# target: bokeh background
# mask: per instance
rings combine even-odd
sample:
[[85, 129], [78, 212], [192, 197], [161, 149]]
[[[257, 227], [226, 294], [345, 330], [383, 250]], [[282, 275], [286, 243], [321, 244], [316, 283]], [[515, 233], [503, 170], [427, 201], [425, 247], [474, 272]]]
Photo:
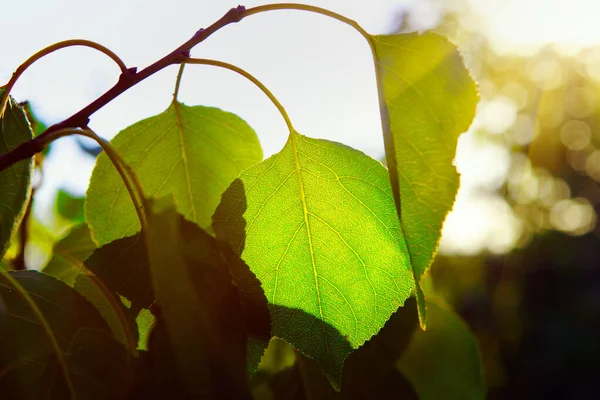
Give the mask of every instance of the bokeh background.
[[[450, 37], [460, 48], [480, 88], [481, 98], [473, 125], [460, 139], [455, 162], [461, 176], [461, 186], [453, 212], [447, 217], [439, 253], [428, 279], [429, 288], [454, 306], [471, 327], [479, 342], [490, 398], [600, 398], [600, 229], [597, 222], [600, 200], [600, 5], [597, 0], [404, 0], [352, 1], [306, 1], [356, 19], [371, 34], [433, 29]], [[373, 68], [367, 43], [349, 27], [321, 16], [298, 12], [276, 12], [253, 17], [222, 30], [194, 50], [193, 55], [238, 64], [264, 82], [283, 103], [299, 131], [306, 135], [339, 141], [357, 148], [380, 160], [384, 158]], [[2, 0], [0, 81], [7, 81], [19, 64], [36, 51], [52, 43], [73, 37], [99, 41], [120, 55], [128, 65], [143, 68], [182, 43], [199, 28], [208, 25], [237, 3], [222, 1], [80, 1], [70, 0], [14, 2]], [[83, 199], [97, 150], [91, 143], [67, 137], [53, 144], [39, 169], [26, 255], [27, 266], [40, 269], [47, 261], [53, 244], [74, 224], [84, 220]], [[39, 124], [37, 130], [68, 117], [109, 88], [118, 77], [118, 68], [102, 55], [88, 49], [70, 48], [46, 57], [28, 70], [12, 91], [17, 101], [28, 101]], [[257, 131], [267, 156], [280, 150], [286, 139], [286, 126], [268, 100], [252, 85], [232, 73], [203, 66], [187, 66], [179, 99], [185, 103], [216, 106], [237, 113]], [[90, 126], [108, 140], [129, 124], [164, 111], [171, 100], [177, 67], [172, 67], [139, 84], [93, 116]], [[15, 245], [6, 257], [14, 257], [19, 246]]]

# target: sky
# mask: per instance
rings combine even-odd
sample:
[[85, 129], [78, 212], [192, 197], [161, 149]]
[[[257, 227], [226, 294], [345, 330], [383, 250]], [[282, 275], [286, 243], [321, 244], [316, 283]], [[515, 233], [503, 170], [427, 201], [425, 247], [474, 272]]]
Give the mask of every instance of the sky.
[[[373, 65], [368, 45], [352, 28], [323, 16], [297, 11], [279, 11], [253, 16], [219, 31], [193, 50], [192, 56], [221, 60], [240, 66], [262, 81], [283, 104], [298, 131], [308, 136], [338, 141], [359, 149], [377, 159], [383, 159], [383, 145]], [[14, 70], [35, 51], [58, 41], [75, 38], [89, 39], [101, 43], [119, 55], [129, 67], [144, 68], [184, 42], [198, 29], [209, 25], [238, 3], [229, 1], [191, 0], [158, 1], [154, 0], [54, 0], [0, 1], [4, 21], [0, 26], [0, 81], [7, 81]], [[599, 16], [600, 0], [557, 1], [553, 0], [330, 0], [305, 2], [327, 8], [357, 21], [370, 33], [388, 33], [397, 28], [401, 11], [412, 10], [411, 29], [423, 30], [436, 25], [443, 7], [474, 10], [462, 21], [487, 33], [496, 47], [502, 51], [531, 52], [552, 42], [567, 52], [600, 42], [600, 32], [593, 16]], [[460, 140], [456, 163], [461, 174], [462, 187], [453, 214], [448, 218], [442, 250], [469, 253], [485, 249], [501, 252], [510, 248], [518, 236], [518, 225], [508, 206], [502, 199], [470, 196], [469, 188], [492, 187], [505, 179], [509, 162], [507, 152], [466, 133]], [[120, 71], [111, 60], [91, 49], [70, 47], [46, 57], [28, 69], [11, 93], [19, 101], [30, 100], [37, 115], [47, 123], [59, 122], [91, 102], [115, 83]], [[288, 135], [284, 122], [270, 101], [254, 86], [232, 72], [211, 67], [189, 65], [186, 69], [178, 99], [186, 104], [214, 106], [238, 114], [256, 130], [267, 157], [282, 148]], [[108, 140], [130, 124], [165, 111], [170, 103], [178, 67], [173, 65], [132, 88], [92, 116], [90, 127]], [[44, 167], [44, 183], [39, 193], [36, 213], [42, 220], [57, 188], [61, 187], [80, 195], [84, 195], [94, 162], [77, 151], [73, 138], [59, 140]], [[486, 123], [485, 107], [480, 107], [479, 122]], [[490, 113], [487, 106], [488, 120], [506, 109]], [[245, 2], [247, 8], [265, 2]]]
[[[251, 17], [236, 25], [228, 26], [194, 49], [193, 56], [230, 62], [251, 72], [268, 87], [284, 105], [297, 129], [305, 135], [341, 141], [380, 159], [383, 151], [372, 61], [366, 41], [349, 27], [325, 17], [304, 12], [280, 11]], [[169, 52], [189, 38], [199, 28], [208, 26], [237, 3], [225, 1], [85, 1], [59, 0], [47, 1], [11, 2], [8, 13], [12, 16], [0, 27], [3, 37], [13, 35], [14, 39], [0, 42], [0, 80], [7, 81], [15, 68], [35, 51], [55, 42], [72, 38], [83, 38], [99, 42], [117, 53], [129, 67], [143, 68]], [[11, 94], [18, 100], [30, 100], [37, 115], [45, 122], [55, 123], [73, 114], [112, 86], [118, 77], [119, 70], [109, 59], [93, 50], [84, 48], [69, 48], [46, 57], [35, 64], [22, 76]], [[218, 107], [238, 114], [257, 131], [267, 157], [283, 147], [287, 134], [285, 124], [275, 108], [257, 88], [232, 72], [204, 66], [187, 66], [178, 99], [189, 105], [199, 104]], [[177, 67], [173, 66], [158, 73], [130, 90], [92, 116], [90, 127], [103, 137], [109, 139], [131, 124], [165, 110], [171, 100]], [[75, 155], [73, 139], [64, 139], [45, 168], [46, 189], [58, 185], [82, 194], [93, 164], [89, 161]], [[398, 6], [396, 1], [380, 1], [369, 4], [357, 1], [312, 2], [358, 20], [370, 33], [385, 33], [393, 29]]]

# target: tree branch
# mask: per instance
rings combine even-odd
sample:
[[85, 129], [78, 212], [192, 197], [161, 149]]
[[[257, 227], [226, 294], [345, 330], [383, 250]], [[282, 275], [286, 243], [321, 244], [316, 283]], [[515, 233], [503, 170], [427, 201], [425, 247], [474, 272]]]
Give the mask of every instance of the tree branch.
[[187, 59], [192, 48], [206, 39], [221, 28], [231, 23], [237, 23], [244, 17], [245, 7], [241, 5], [231, 9], [222, 17], [207, 28], [198, 30], [191, 38], [176, 49], [141, 71], [137, 72], [137, 68], [129, 68], [121, 74], [117, 83], [105, 93], [88, 105], [67, 119], [50, 127], [37, 137], [16, 147], [11, 151], [0, 156], [0, 171], [19, 161], [32, 157], [36, 153], [43, 150], [47, 142], [46, 137], [53, 132], [67, 128], [84, 128], [88, 125], [90, 116], [130, 88], [140, 82], [159, 71], [173, 64], [180, 64]]

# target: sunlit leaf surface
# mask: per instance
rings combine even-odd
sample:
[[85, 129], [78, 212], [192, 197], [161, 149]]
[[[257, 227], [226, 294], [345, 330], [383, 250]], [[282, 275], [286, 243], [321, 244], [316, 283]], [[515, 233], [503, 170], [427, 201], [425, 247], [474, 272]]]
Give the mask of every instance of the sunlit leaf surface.
[[338, 143], [308, 138], [294, 132], [281, 152], [242, 173], [226, 191], [213, 219], [213, 227], [218, 237], [228, 241], [260, 280], [271, 307], [273, 334], [286, 340], [306, 355], [317, 360], [334, 385], [339, 385], [343, 361], [350, 353], [379, 331], [389, 317], [407, 298], [414, 286], [408, 255], [397, 215], [386, 169], [378, 162], [357, 151]]
[[478, 97], [476, 86], [455, 46], [442, 36], [431, 32], [422, 33], [372, 36], [375, 55], [387, 162], [394, 196], [401, 220], [417, 285], [417, 300], [421, 324], [425, 327], [425, 308], [424, 297], [419, 285], [420, 278], [429, 267], [438, 246], [443, 222], [453, 205], [459, 184], [459, 178], [452, 161], [454, 157], [459, 134], [467, 130], [473, 118]]
[[[112, 141], [115, 148], [138, 175], [147, 196], [153, 198], [170, 194], [174, 196], [178, 212], [205, 229], [210, 229], [210, 218], [219, 202], [221, 194], [242, 170], [262, 160], [262, 151], [255, 132], [241, 119], [235, 115], [218, 109], [199, 106], [191, 107], [175, 102], [164, 113], [139, 122], [120, 132]], [[93, 237], [101, 246], [121, 237], [129, 236], [139, 231], [139, 222], [132, 203], [120, 177], [105, 154], [100, 154], [93, 172], [86, 200], [86, 213]]]

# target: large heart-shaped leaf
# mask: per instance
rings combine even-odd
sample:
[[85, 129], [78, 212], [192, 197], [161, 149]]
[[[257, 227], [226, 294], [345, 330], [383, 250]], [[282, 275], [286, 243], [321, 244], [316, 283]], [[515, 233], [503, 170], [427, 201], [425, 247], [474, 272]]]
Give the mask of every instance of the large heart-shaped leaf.
[[476, 86], [455, 46], [442, 36], [432, 32], [422, 33], [370, 36], [376, 64], [386, 155], [394, 197], [409, 251], [416, 282], [418, 308], [421, 324], [425, 328], [425, 302], [419, 283], [421, 277], [429, 267], [438, 246], [443, 222], [453, 205], [459, 184], [459, 178], [453, 163], [459, 134], [467, 130], [473, 118], [478, 97]]
[[[281, 152], [243, 172], [226, 191], [213, 219], [213, 227], [217, 236], [229, 242], [260, 280], [271, 307], [273, 334], [286, 340], [310, 358], [315, 358], [335, 386], [339, 387], [343, 362], [349, 354], [378, 332], [393, 312], [402, 304], [414, 287], [408, 254], [397, 215], [386, 169], [379, 163], [360, 152], [338, 143], [308, 138], [294, 132]], [[332, 327], [340, 333], [333, 335], [327, 327]], [[304, 313], [289, 312], [296, 308]]]
[[[0, 260], [4, 256], [12, 236], [22, 217], [31, 187], [30, 183], [33, 163], [31, 159], [23, 160], [0, 172]], [[0, 155], [9, 152], [25, 141], [29, 140], [34, 136], [24, 110], [10, 97], [4, 113], [0, 119]], [[0, 99], [4, 94], [4, 89], [0, 88]]]
[[[262, 151], [255, 132], [240, 118], [235, 115], [218, 109], [199, 106], [189, 107], [174, 101], [164, 113], [136, 123], [119, 133], [112, 141], [113, 145], [138, 176], [147, 196], [154, 198], [172, 194], [175, 200], [178, 212], [205, 229], [210, 229], [210, 218], [219, 202], [221, 194], [242, 170], [262, 160]], [[94, 169], [86, 199], [86, 214], [94, 239], [101, 245], [138, 232], [140, 228], [133, 205], [119, 175], [105, 154], [101, 154]]]

